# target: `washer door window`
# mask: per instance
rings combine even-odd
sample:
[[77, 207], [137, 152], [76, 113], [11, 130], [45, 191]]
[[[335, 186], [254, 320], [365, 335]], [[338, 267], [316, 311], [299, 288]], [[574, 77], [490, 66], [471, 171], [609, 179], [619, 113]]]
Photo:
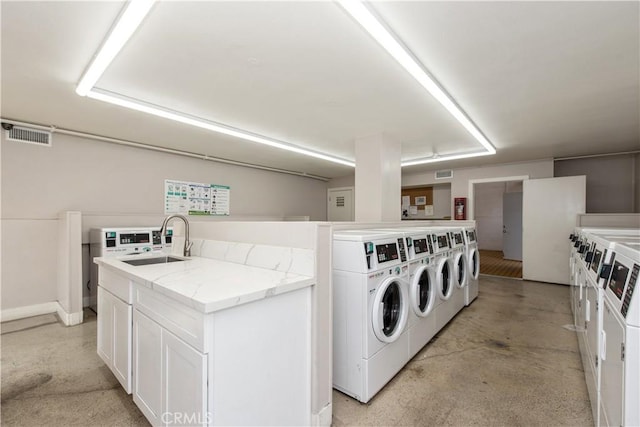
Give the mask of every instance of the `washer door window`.
[[413, 311], [414, 310], [415, 314], [421, 317], [426, 317], [431, 311], [433, 307], [435, 298], [435, 290], [430, 272], [426, 265], [417, 269], [413, 278], [410, 289], [410, 298]]
[[480, 267], [480, 260], [478, 250], [474, 247], [470, 252], [468, 262], [469, 260], [469, 274], [470, 272], [472, 278], [474, 279], [478, 279], [479, 275]]
[[372, 314], [374, 333], [379, 340], [388, 343], [393, 342], [403, 333], [407, 320], [408, 308], [407, 303], [408, 299], [406, 284], [396, 278], [392, 277], [386, 279], [377, 289], [372, 310]]
[[453, 258], [455, 259], [454, 264], [454, 272], [455, 282], [458, 287], [463, 288], [467, 283], [467, 262], [464, 253], [459, 253]]
[[440, 296], [443, 300], [447, 300], [451, 297], [453, 290], [453, 272], [452, 262], [447, 258], [441, 258], [438, 262], [436, 270], [436, 278], [438, 291]]

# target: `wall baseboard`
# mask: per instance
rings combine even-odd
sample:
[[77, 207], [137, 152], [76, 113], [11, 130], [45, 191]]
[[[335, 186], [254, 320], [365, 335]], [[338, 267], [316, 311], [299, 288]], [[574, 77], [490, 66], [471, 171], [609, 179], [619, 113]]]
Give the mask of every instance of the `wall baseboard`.
[[321, 409], [319, 413], [312, 415], [311, 425], [321, 427], [319, 426], [325, 427], [329, 427], [332, 423], [332, 403], [329, 403], [328, 405]]
[[83, 311], [72, 313], [68, 313], [64, 310], [60, 304], [56, 303], [58, 305], [57, 312], [58, 315], [62, 321], [66, 326], [72, 326], [80, 324], [83, 322]]
[[0, 321], [4, 322], [37, 316], [46, 314], [57, 313], [63, 323], [67, 326], [71, 326], [79, 324], [83, 322], [83, 312], [67, 313], [58, 302], [49, 302], [45, 303], [32, 305], [2, 310], [0, 310]]
[[58, 310], [59, 306], [58, 302], [49, 302], [47, 303], [37, 304], [33, 305], [1, 310], [0, 313], [0, 321], [3, 322], [21, 319], [45, 314], [56, 313]]

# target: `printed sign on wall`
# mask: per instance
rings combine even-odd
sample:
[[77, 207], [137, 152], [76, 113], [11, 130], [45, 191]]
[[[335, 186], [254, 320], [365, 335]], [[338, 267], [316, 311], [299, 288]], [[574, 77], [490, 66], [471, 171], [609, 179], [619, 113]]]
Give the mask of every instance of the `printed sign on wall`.
[[229, 215], [230, 211], [230, 187], [221, 185], [189, 182], [172, 180], [165, 180], [165, 214], [171, 214], [178, 213], [192, 215]]

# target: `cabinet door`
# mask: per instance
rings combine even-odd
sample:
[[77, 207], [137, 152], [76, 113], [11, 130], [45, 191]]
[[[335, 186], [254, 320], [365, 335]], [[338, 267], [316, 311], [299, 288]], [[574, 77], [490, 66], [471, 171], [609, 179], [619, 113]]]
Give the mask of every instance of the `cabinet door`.
[[207, 375], [206, 356], [167, 331], [163, 329], [163, 395], [165, 399], [163, 411], [167, 419], [163, 420], [171, 425], [205, 425], [212, 421], [207, 415]]
[[162, 329], [158, 324], [136, 310], [133, 314], [133, 332], [134, 364], [133, 395], [134, 401], [147, 418], [154, 425], [161, 424], [162, 408], [162, 353], [163, 349], [162, 342]]
[[97, 327], [97, 352], [99, 356], [107, 365], [111, 369], [112, 364], [113, 346], [112, 348], [113, 338], [113, 304], [112, 300], [113, 298], [109, 292], [104, 290], [102, 287], [98, 287], [98, 306]]
[[131, 380], [132, 324], [132, 306], [114, 297], [113, 302], [113, 354], [112, 358], [113, 364], [112, 371], [128, 394], [131, 394]]

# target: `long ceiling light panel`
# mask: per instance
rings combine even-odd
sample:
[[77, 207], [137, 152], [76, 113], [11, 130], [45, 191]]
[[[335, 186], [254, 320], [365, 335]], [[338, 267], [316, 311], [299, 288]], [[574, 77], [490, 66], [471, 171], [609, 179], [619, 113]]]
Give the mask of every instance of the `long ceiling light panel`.
[[496, 150], [483, 134], [440, 86], [426, 71], [423, 67], [396, 39], [387, 29], [360, 0], [339, 0], [338, 3], [419, 83], [483, 146], [486, 151], [451, 156], [445, 155], [435, 158], [428, 158], [402, 162], [402, 166], [407, 166], [463, 158], [495, 154]]
[[137, 29], [152, 8], [156, 0], [131, 0], [123, 13], [80, 81], [76, 89], [76, 94], [160, 117], [196, 127], [277, 148], [351, 167], [355, 167], [355, 162], [314, 151], [305, 149], [298, 146], [246, 131], [172, 110], [142, 102], [131, 98], [94, 88], [96, 83], [113, 60]]
[[88, 68], [82, 77], [76, 89], [76, 93], [81, 96], [86, 96], [93, 87], [116, 56], [127, 42], [150, 11], [156, 0], [131, 0], [113, 29]]
[[350, 161], [331, 156], [318, 152], [301, 148], [297, 146], [232, 127], [186, 114], [145, 103], [129, 98], [98, 89], [94, 89], [87, 94], [88, 97], [105, 102], [163, 118], [192, 126], [258, 143], [312, 157], [317, 158], [351, 167], [355, 167], [355, 163]]

